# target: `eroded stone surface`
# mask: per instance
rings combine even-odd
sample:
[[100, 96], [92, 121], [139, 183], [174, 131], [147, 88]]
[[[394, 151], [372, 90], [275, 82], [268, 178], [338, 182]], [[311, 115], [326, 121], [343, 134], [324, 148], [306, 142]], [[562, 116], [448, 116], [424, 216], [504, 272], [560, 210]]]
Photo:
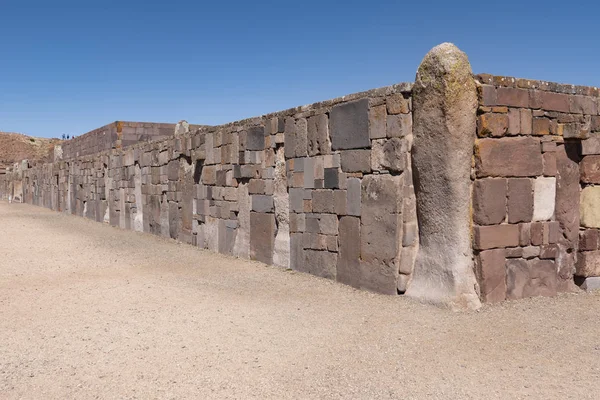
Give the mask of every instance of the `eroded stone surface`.
[[420, 221], [420, 246], [414, 269], [413, 278], [405, 294], [422, 300], [457, 308], [469, 307], [476, 308], [480, 306], [480, 301], [475, 291], [476, 283], [472, 259], [470, 206], [471, 200], [471, 162], [476, 129], [477, 92], [467, 56], [452, 44], [446, 43], [434, 48], [426, 55], [419, 68], [413, 90], [413, 160], [414, 172], [417, 177], [415, 184]]

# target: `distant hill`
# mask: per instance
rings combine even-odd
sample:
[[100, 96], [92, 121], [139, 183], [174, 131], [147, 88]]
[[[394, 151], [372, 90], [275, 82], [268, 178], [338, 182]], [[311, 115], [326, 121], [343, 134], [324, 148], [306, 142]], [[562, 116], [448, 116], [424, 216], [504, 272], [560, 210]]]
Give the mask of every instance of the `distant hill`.
[[22, 134], [16, 133], [0, 132], [0, 171], [16, 162], [25, 159], [36, 162], [44, 162], [53, 160], [53, 152], [54, 146], [62, 141], [59, 139], [52, 139], [32, 137]]

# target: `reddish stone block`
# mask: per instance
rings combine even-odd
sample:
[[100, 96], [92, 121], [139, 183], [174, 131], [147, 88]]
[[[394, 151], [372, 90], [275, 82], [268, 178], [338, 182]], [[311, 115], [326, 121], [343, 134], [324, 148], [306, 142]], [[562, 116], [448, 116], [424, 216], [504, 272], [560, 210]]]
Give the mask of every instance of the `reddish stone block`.
[[579, 233], [579, 251], [589, 251], [598, 250], [599, 246], [600, 237], [598, 229], [587, 229]]
[[501, 137], [507, 132], [508, 128], [508, 124], [509, 120], [507, 114], [491, 113], [485, 113], [487, 114], [480, 115], [478, 119], [478, 135], [481, 137], [493, 136], [494, 137]]
[[489, 138], [477, 140], [475, 153], [476, 159], [476, 172], [478, 177], [494, 176], [511, 177], [540, 176], [543, 171], [543, 165], [540, 141], [538, 138], [526, 137], [504, 137], [506, 138], [494, 139]]
[[572, 113], [593, 115], [597, 115], [598, 113], [597, 99], [592, 97], [587, 96], [575, 95], [569, 96], [570, 104], [570, 112]]
[[529, 91], [525, 89], [511, 88], [501, 87], [497, 89], [497, 105], [504, 105], [514, 107], [528, 107], [529, 103]]
[[533, 222], [530, 227], [531, 243], [532, 245], [537, 246], [544, 244], [544, 224], [541, 222]]
[[550, 260], [530, 260], [530, 261], [514, 259], [510, 259], [507, 263], [507, 299], [517, 299], [536, 296], [555, 296], [557, 293], [558, 278], [554, 261]]
[[475, 223], [479, 225], [492, 225], [501, 223], [504, 220], [506, 212], [506, 203], [507, 179], [486, 178], [475, 181], [473, 191], [473, 218]]
[[550, 134], [550, 120], [546, 118], [541, 117], [535, 117], [534, 119], [533, 117], [532, 130], [532, 134], [538, 136], [546, 135]]
[[533, 188], [532, 181], [527, 178], [513, 178], [508, 180], [508, 223], [530, 222], [533, 215]]
[[547, 240], [544, 241], [544, 244], [556, 244], [559, 242], [561, 234], [560, 229], [560, 223], [557, 221], [553, 221], [545, 223], [545, 228], [544, 233], [547, 229]]
[[479, 98], [480, 104], [484, 106], [495, 106], [497, 103], [497, 91], [494, 85], [482, 85], [478, 87]]
[[580, 163], [580, 176], [581, 182], [588, 183], [596, 184], [600, 184], [600, 155], [589, 155], [584, 157]]
[[474, 248], [477, 249], [482, 250], [507, 247], [515, 247], [519, 245], [519, 225], [514, 225], [502, 224], [504, 225], [480, 226], [474, 226]]
[[577, 258], [575, 275], [583, 277], [596, 277], [600, 276], [600, 251], [585, 251], [579, 253]]
[[530, 231], [531, 225], [530, 223], [522, 223], [518, 225], [519, 227], [519, 245], [522, 246], [529, 246], [531, 243], [531, 235]]
[[528, 135], [532, 134], [532, 122], [533, 118], [532, 115], [532, 111], [529, 109], [521, 109], [519, 110], [520, 114], [520, 125], [521, 133], [524, 135]]
[[552, 152], [548, 152], [543, 154], [543, 175], [546, 176], [556, 176], [557, 172], [557, 170], [556, 153]]
[[476, 259], [476, 271], [480, 287], [481, 298], [484, 302], [491, 303], [502, 302], [506, 297], [506, 280], [505, 253], [504, 249], [498, 249], [494, 250], [489, 250], [480, 252]]
[[541, 92], [542, 102], [542, 109], [549, 111], [556, 111], [568, 113], [570, 109], [569, 95], [544, 91], [545, 92]]
[[539, 109], [542, 108], [543, 102], [542, 96], [543, 92], [539, 90], [531, 89], [533, 90], [529, 90], [529, 108], [535, 109]]
[[516, 135], [521, 133], [521, 114], [520, 110], [515, 108], [508, 109], [508, 134], [512, 135]]
[[585, 156], [586, 155], [595, 155], [600, 154], [600, 137], [592, 137], [581, 141], [581, 154]]

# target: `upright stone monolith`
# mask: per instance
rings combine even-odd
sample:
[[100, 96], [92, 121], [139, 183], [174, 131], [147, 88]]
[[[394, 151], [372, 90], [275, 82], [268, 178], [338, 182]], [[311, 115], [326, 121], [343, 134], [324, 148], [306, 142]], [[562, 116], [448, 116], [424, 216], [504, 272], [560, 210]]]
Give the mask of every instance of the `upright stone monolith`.
[[481, 305], [476, 289], [477, 284], [473, 267], [473, 255], [471, 241], [471, 163], [476, 132], [477, 91], [475, 83], [467, 56], [451, 43], [444, 43], [432, 49], [424, 58], [418, 70], [413, 91], [413, 129], [414, 135], [413, 166], [419, 223], [420, 247], [415, 264], [413, 278], [408, 287], [406, 295], [428, 302], [453, 308], [477, 308]]

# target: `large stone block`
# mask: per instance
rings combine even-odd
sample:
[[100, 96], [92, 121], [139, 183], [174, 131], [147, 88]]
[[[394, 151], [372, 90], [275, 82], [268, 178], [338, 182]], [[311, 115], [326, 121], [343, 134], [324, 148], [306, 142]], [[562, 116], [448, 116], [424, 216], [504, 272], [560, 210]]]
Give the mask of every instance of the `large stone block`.
[[476, 269], [479, 282], [481, 296], [482, 300], [488, 303], [493, 303], [505, 300], [506, 296], [506, 279], [505, 252], [504, 248], [494, 250], [481, 251], [477, 257]]
[[255, 126], [248, 128], [247, 133], [246, 150], [256, 151], [260, 150], [264, 150], [265, 146], [265, 128], [261, 126]]
[[402, 187], [400, 177], [388, 175], [368, 175], [362, 179], [362, 203], [363, 207], [361, 219], [361, 245], [362, 273], [361, 286], [377, 292], [395, 294], [397, 289], [398, 264], [402, 241]]
[[596, 155], [600, 154], [600, 137], [591, 137], [589, 138], [581, 141], [581, 154], [585, 156], [586, 155]]
[[331, 144], [329, 139], [328, 118], [326, 114], [320, 114], [307, 119], [307, 136], [308, 154], [309, 156], [329, 154], [331, 151]]
[[539, 139], [530, 137], [507, 137], [498, 139], [481, 139], [476, 142], [476, 172], [478, 177], [494, 176], [507, 177], [516, 177], [537, 176], [543, 174], [543, 164], [540, 141]]
[[332, 108], [330, 119], [331, 137], [332, 150], [352, 149], [365, 148], [370, 147], [369, 126], [369, 99], [363, 99], [337, 105]]
[[580, 163], [580, 168], [581, 182], [595, 184], [600, 184], [600, 155], [588, 155], [583, 158]]
[[579, 253], [577, 259], [576, 264], [576, 268], [575, 275], [583, 277], [600, 277], [600, 251], [584, 251]]
[[569, 242], [571, 246], [567, 249], [572, 249], [576, 248], [578, 234], [580, 223], [580, 193], [579, 170], [577, 150], [576, 146], [562, 145], [557, 147], [557, 177], [555, 215], [556, 219], [559, 223], [565, 237]]
[[480, 300], [475, 290], [476, 284], [472, 256], [471, 233], [471, 165], [477, 120], [476, 112], [478, 103], [476, 86], [467, 56], [452, 44], [444, 43], [434, 48], [425, 56], [418, 70], [413, 90], [413, 127], [414, 141], [412, 158], [414, 171], [418, 178], [415, 182], [419, 217], [420, 243], [412, 279], [406, 291], [406, 295], [425, 301], [456, 308], [476, 308], [480, 306]]
[[276, 232], [275, 215], [268, 213], [262, 213], [250, 212], [250, 258], [267, 264], [272, 264], [275, 238]]
[[303, 262], [296, 265], [298, 271], [304, 272], [321, 277], [331, 279], [336, 279], [337, 253], [325, 251], [320, 251], [307, 249], [303, 251]]
[[380, 139], [386, 137], [386, 117], [387, 119], [386, 105], [379, 105], [371, 108], [369, 112], [369, 131], [371, 139]]
[[395, 138], [384, 140], [376, 140], [372, 141], [371, 160], [371, 169], [378, 171], [387, 170], [395, 172], [403, 172], [407, 164], [408, 144], [407, 139]]
[[400, 114], [396, 115], [388, 115], [386, 125], [386, 136], [389, 138], [400, 137], [404, 137], [412, 133], [412, 115], [408, 114]]
[[499, 87], [497, 90], [497, 105], [503, 105], [512, 107], [516, 107], [527, 108], [529, 105], [529, 91], [526, 89], [503, 87]]
[[507, 179], [486, 178], [488, 179], [480, 179], [475, 181], [473, 191], [473, 218], [475, 223], [479, 225], [491, 225], [498, 224], [504, 221], [506, 213], [506, 203], [507, 183]]
[[341, 152], [341, 167], [343, 172], [360, 172], [367, 173], [371, 171], [371, 150], [364, 149], [366, 150], [347, 150]]
[[509, 259], [507, 262], [507, 298], [512, 300], [536, 296], [555, 296], [557, 293], [557, 273], [554, 261], [550, 260], [535, 260]]
[[580, 211], [581, 225], [590, 228], [600, 228], [600, 186], [588, 186], [581, 191], [580, 204]]
[[512, 178], [508, 180], [508, 223], [531, 222], [533, 215], [533, 186], [531, 180], [527, 178]]
[[496, 137], [500, 137], [507, 133], [509, 124], [509, 119], [507, 114], [495, 113], [485, 113], [487, 114], [480, 115], [478, 119], [478, 135], [482, 137], [489, 136]]
[[533, 221], [543, 221], [550, 220], [554, 214], [555, 209], [556, 187], [556, 178], [552, 177], [537, 177], [534, 182], [534, 202]]
[[474, 247], [481, 250], [497, 248], [511, 247], [515, 247], [519, 245], [519, 226], [515, 225], [503, 224], [504, 225], [481, 226], [474, 226]]

